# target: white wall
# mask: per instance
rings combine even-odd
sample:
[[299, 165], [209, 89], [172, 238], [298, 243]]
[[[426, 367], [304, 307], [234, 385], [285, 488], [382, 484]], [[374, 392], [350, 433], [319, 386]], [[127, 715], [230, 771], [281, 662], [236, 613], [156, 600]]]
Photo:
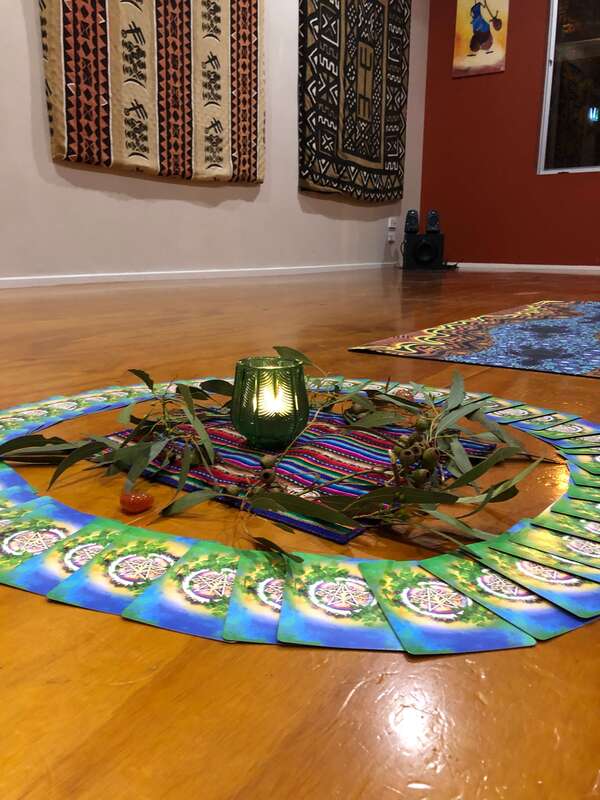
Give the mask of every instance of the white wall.
[[36, 2], [4, 0], [0, 34], [0, 179], [0, 286], [28, 285], [50, 275], [72, 276], [159, 271], [368, 264], [376, 265], [392, 259], [394, 254], [385, 245], [386, 218], [412, 206], [419, 208], [429, 0], [413, 0], [410, 94], [409, 99], [405, 199], [402, 205], [362, 206], [297, 192], [297, 0], [266, 0], [267, 105], [267, 181], [259, 187], [187, 185], [114, 175], [50, 162]]

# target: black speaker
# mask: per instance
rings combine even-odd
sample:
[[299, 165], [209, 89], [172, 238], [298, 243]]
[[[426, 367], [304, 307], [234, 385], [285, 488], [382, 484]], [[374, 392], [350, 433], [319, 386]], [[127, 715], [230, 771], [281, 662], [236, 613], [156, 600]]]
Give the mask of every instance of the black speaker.
[[427, 233], [423, 234], [415, 233], [405, 233], [403, 253], [403, 265], [405, 269], [429, 269], [444, 268], [446, 265], [444, 261], [444, 235], [440, 233]]
[[426, 229], [426, 233], [439, 233], [441, 232], [439, 211], [434, 210], [430, 210], [427, 215]]
[[419, 213], [416, 209], [412, 209], [407, 212], [405, 223], [405, 233], [419, 233]]

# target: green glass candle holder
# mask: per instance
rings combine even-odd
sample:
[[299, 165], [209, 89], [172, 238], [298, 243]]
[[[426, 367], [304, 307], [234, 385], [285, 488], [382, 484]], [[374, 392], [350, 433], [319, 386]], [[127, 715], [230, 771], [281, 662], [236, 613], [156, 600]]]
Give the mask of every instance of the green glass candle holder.
[[236, 366], [235, 379], [231, 411], [233, 426], [244, 436], [251, 447], [258, 449], [281, 450], [288, 446], [302, 431], [308, 425], [309, 405], [303, 366], [300, 361], [271, 357], [250, 357], [239, 361]]

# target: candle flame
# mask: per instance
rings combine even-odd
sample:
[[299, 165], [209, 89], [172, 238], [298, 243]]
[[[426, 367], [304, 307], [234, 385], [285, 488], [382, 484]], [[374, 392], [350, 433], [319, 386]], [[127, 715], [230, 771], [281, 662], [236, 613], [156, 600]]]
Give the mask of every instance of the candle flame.
[[283, 387], [264, 386], [259, 389], [258, 399], [254, 397], [254, 410], [258, 410], [259, 414], [274, 415], [282, 415], [290, 413], [293, 409], [291, 398], [285, 392]]

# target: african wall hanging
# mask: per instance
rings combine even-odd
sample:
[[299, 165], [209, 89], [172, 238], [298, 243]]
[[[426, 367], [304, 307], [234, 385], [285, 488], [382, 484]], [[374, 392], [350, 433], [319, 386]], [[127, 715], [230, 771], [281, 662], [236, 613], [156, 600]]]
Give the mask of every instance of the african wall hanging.
[[403, 193], [410, 15], [410, 0], [300, 0], [299, 149], [300, 188], [304, 190], [341, 193], [365, 202], [385, 202], [400, 199]]
[[118, 170], [138, 170], [156, 177], [206, 181], [262, 183], [264, 175], [264, 115], [263, 0], [39, 0], [52, 152], [53, 159]]

